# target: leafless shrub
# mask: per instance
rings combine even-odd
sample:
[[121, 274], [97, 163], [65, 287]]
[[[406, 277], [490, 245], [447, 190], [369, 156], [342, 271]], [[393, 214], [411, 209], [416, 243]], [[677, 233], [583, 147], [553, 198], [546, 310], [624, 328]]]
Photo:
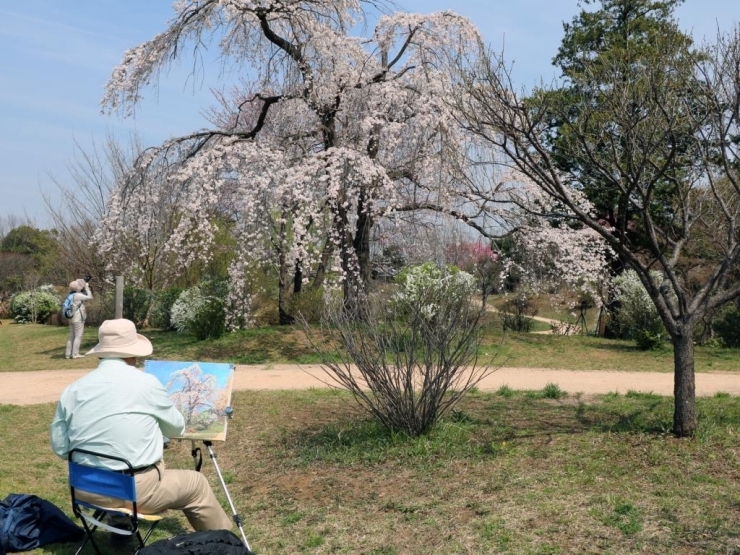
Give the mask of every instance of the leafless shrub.
[[473, 291], [461, 291], [453, 295], [445, 288], [430, 288], [411, 298], [371, 296], [360, 306], [359, 314], [346, 311], [341, 302], [327, 305], [321, 327], [313, 328], [302, 322], [309, 341], [322, 358], [322, 367], [334, 383], [351, 393], [359, 404], [387, 428], [416, 436], [424, 434], [467, 393], [494, 369], [487, 365], [478, 365], [478, 353], [481, 341], [481, 309], [472, 303]]

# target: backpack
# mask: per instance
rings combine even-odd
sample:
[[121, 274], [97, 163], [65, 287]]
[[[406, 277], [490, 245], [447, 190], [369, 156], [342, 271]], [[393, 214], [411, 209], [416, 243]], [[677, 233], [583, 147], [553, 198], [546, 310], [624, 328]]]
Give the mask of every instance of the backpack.
[[78, 542], [84, 537], [85, 533], [83, 529], [77, 525], [56, 506], [50, 502], [34, 495], [24, 494], [10, 494], [0, 502], [0, 554], [31, 550], [47, 544], [61, 542]]
[[167, 539], [157, 541], [139, 550], [138, 555], [252, 555], [252, 553], [236, 535], [228, 530], [210, 530], [208, 531], [199, 531], [180, 535]]
[[74, 305], [74, 292], [70, 292], [65, 299], [62, 306], [62, 312], [63, 316], [67, 319], [71, 319], [74, 315], [77, 309]]

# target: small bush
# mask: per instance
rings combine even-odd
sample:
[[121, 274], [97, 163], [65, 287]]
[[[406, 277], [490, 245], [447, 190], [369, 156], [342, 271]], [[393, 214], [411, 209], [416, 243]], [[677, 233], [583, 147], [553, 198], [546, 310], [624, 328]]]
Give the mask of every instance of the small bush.
[[142, 289], [131, 286], [125, 286], [123, 293], [123, 302], [122, 311], [123, 317], [135, 323], [137, 327], [141, 327], [145, 324], [151, 305], [155, 298], [153, 292], [146, 289]]
[[426, 265], [408, 271], [400, 278], [401, 286], [390, 299], [381, 293], [369, 295], [354, 311], [347, 310], [341, 299], [328, 304], [320, 333], [303, 322], [303, 327], [311, 344], [321, 357], [324, 370], [343, 388], [350, 392], [358, 403], [390, 431], [404, 433], [413, 437], [425, 434], [490, 372], [488, 366], [477, 366], [477, 354], [481, 341], [480, 309], [473, 301], [475, 282], [469, 274]]
[[663, 331], [656, 333], [650, 330], [635, 330], [633, 337], [638, 348], [642, 350], [654, 350], [660, 348], [665, 342], [668, 334]]
[[729, 348], [740, 348], [740, 311], [736, 306], [724, 311], [720, 317], [715, 320], [713, 327], [723, 346]]
[[558, 399], [567, 395], [564, 391], [560, 389], [559, 385], [554, 383], [549, 383], [542, 389], [542, 397], [549, 399]]
[[182, 288], [176, 287], [172, 287], [157, 293], [154, 307], [151, 313], [150, 322], [151, 326], [157, 328], [167, 330], [174, 330], [175, 327], [172, 321], [172, 307], [182, 292]]
[[[635, 340], [639, 349], [648, 350], [658, 348], [664, 343], [668, 335], [651, 298], [634, 270], [627, 270], [612, 281], [619, 307], [614, 316], [617, 332], [620, 337]], [[651, 278], [656, 282], [661, 279], [660, 273], [651, 271]]]
[[18, 323], [42, 323], [47, 321], [52, 314], [59, 311], [62, 301], [58, 296], [51, 292], [51, 286], [46, 286], [36, 290], [17, 293], [11, 298], [10, 305], [10, 316]]
[[499, 313], [504, 331], [509, 330], [517, 332], [530, 332], [534, 323], [532, 317], [537, 314], [537, 310], [530, 298], [523, 295], [507, 300]]
[[293, 295], [291, 301], [291, 313], [298, 315], [309, 324], [314, 324], [320, 322], [324, 309], [323, 288], [311, 289]]
[[198, 340], [215, 339], [219, 338], [224, 335], [226, 330], [224, 304], [223, 300], [213, 297], [207, 297], [205, 301], [198, 309], [193, 318], [189, 320], [187, 327], [189, 332], [193, 334]]
[[509, 386], [505, 384], [501, 386], [500, 386], [498, 390], [496, 391], [496, 395], [501, 396], [506, 398], [510, 398], [514, 396], [514, 390], [509, 387]]
[[226, 284], [222, 282], [204, 282], [199, 286], [193, 287], [182, 292], [172, 306], [170, 313], [171, 324], [177, 331], [191, 333], [200, 340], [220, 338], [225, 332], [225, 319], [224, 300], [226, 293]]

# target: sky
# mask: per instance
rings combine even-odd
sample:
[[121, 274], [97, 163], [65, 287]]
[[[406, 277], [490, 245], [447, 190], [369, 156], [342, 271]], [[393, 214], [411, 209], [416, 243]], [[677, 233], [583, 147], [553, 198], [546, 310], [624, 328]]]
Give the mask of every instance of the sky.
[[[0, 1], [0, 192], [0, 219], [10, 217], [28, 219], [40, 229], [49, 226], [44, 194], [53, 202], [59, 193], [54, 181], [72, 187], [69, 169], [74, 163], [76, 144], [86, 152], [103, 143], [110, 134], [125, 144], [131, 133], [136, 133], [146, 147], [209, 125], [202, 112], [213, 104], [210, 89], [224, 80], [218, 63], [205, 66], [199, 80], [190, 79], [191, 65], [176, 66], [145, 92], [145, 98], [133, 118], [102, 114], [99, 103], [112, 68], [118, 65], [126, 49], [131, 48], [163, 31], [174, 13], [168, 0], [25, 0], [21, 2]], [[571, 21], [581, 10], [576, 0], [395, 0], [401, 10], [424, 13], [449, 9], [467, 17], [478, 27], [487, 42], [514, 64], [514, 78], [519, 86], [530, 88], [542, 79], [548, 82], [559, 75], [550, 63], [563, 37], [562, 23]], [[675, 13], [681, 27], [698, 41], [715, 38], [717, 29], [727, 30], [740, 21], [740, 0], [687, 0]]]

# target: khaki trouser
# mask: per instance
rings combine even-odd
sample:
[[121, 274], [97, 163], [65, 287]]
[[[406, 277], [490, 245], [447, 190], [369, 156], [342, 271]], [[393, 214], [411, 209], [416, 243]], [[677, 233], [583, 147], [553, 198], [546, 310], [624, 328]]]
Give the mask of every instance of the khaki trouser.
[[[168, 509], [181, 510], [195, 531], [204, 530], [231, 529], [232, 522], [220, 505], [204, 475], [193, 470], [165, 469], [164, 462], [160, 461], [157, 465], [135, 475], [138, 510], [143, 513], [155, 513]], [[123, 506], [120, 502], [88, 494], [81, 491], [77, 494], [80, 499], [112, 508]]]
[[69, 322], [69, 334], [66, 346], [65, 355], [67, 359], [74, 356], [79, 356], [79, 351], [84, 330], [84, 324], [83, 320], [78, 322]]

